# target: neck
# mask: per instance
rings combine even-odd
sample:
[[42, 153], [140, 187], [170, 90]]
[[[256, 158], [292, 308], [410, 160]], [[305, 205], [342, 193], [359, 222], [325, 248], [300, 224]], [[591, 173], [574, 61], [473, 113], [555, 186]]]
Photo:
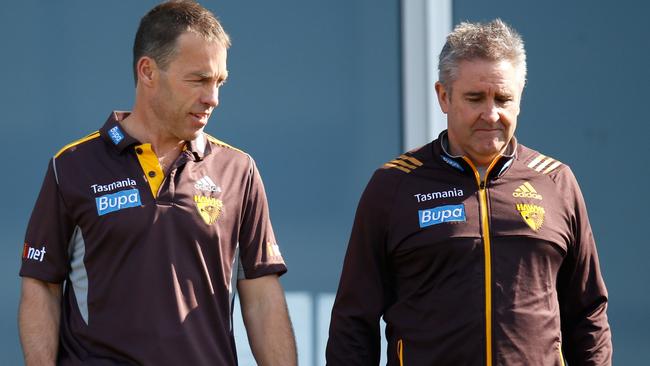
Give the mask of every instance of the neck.
[[130, 135], [142, 143], [150, 143], [152, 149], [156, 155], [163, 171], [166, 174], [173, 163], [179, 156], [186, 142], [175, 137], [171, 137], [160, 128], [160, 124], [152, 114], [143, 113], [134, 107], [134, 111], [121, 122], [122, 128]]
[[133, 112], [122, 121], [121, 125], [128, 134], [142, 143], [147, 143], [151, 144], [153, 150], [159, 158], [168, 157], [168, 155], [175, 153], [174, 159], [180, 152], [185, 143], [185, 141], [169, 134], [164, 130], [159, 127], [164, 125], [157, 120], [153, 113], [147, 113], [134, 105]]

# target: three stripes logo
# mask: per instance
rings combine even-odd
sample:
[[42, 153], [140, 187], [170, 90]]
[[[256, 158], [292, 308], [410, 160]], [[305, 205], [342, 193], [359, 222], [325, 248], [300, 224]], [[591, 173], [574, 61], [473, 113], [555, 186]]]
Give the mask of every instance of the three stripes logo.
[[206, 175], [196, 182], [194, 186], [196, 189], [208, 192], [220, 192], [222, 191], [220, 187], [214, 183], [211, 178]]
[[[516, 203], [516, 208], [527, 225], [535, 231], [538, 231], [543, 225], [545, 214], [545, 209], [541, 206], [529, 203]], [[512, 197], [529, 199], [542, 200], [542, 195], [538, 193], [532, 185], [528, 182], [524, 182], [523, 184], [516, 188], [512, 195]]]
[[512, 194], [513, 197], [522, 198], [532, 198], [538, 200], [542, 200], [542, 197], [529, 182], [525, 182], [525, 183], [521, 185], [517, 188], [515, 190]]
[[405, 155], [404, 154], [389, 162], [384, 164], [384, 167], [389, 168], [394, 168], [402, 171], [406, 173], [409, 173], [419, 167], [423, 165], [423, 163], [417, 159], [411, 156]]
[[532, 160], [528, 165], [528, 167], [534, 170], [543, 174], [547, 174], [559, 167], [562, 163], [554, 159], [541, 154], [540, 154]]

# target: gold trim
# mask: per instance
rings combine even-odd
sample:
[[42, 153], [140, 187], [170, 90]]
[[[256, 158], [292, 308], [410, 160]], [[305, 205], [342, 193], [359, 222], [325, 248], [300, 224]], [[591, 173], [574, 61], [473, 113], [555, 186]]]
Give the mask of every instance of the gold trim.
[[406, 173], [410, 173], [410, 170], [407, 169], [401, 166], [390, 163], [386, 163], [383, 165], [389, 168], [396, 168]]
[[419, 167], [423, 165], [423, 163], [417, 159], [413, 157], [402, 154], [401, 156], [400, 154], [400, 158], [404, 160], [407, 160]]
[[540, 154], [528, 164], [529, 169], [530, 168], [532, 168], [536, 165], [543, 159], [546, 157], [542, 154]]
[[78, 140], [72, 142], [66, 145], [57, 152], [54, 157], [57, 158], [64, 152], [68, 149], [75, 146], [87, 141], [91, 140], [100, 136], [100, 131], [96, 131]]
[[491, 170], [499, 159], [494, 159], [487, 168], [484, 174], [484, 179], [482, 183], [478, 171], [470, 159], [463, 157], [463, 158], [473, 170], [479, 189], [479, 201], [481, 220], [481, 226], [484, 244], [485, 289], [485, 322], [486, 326], [485, 330], [486, 340], [486, 366], [492, 366], [492, 284], [491, 261], [491, 246], [489, 225], [489, 221], [487, 211], [487, 195], [486, 191], [487, 179]]
[[541, 172], [546, 166], [555, 161], [553, 158], [548, 158], [533, 169], [537, 171], [537, 172]]
[[390, 161], [390, 163], [397, 164], [409, 169], [416, 169], [417, 167], [406, 162], [407, 161], [399, 160], [395, 159], [395, 160]]
[[401, 339], [399, 339], [397, 343], [397, 352], [400, 366], [404, 366], [403, 355], [404, 348], [403, 345], [403, 340]]
[[529, 192], [533, 193], [537, 193], [537, 192], [533, 186], [528, 182], [526, 182], [522, 185], [525, 186], [529, 191]]
[[[142, 148], [142, 154], [135, 153], [143, 170], [145, 178], [146, 178], [151, 190], [153, 196], [155, 199], [164, 179], [164, 173], [157, 156], [153, 150], [150, 143], [144, 143], [146, 144], [137, 145], [135, 149]], [[155, 174], [152, 178], [149, 174], [149, 172], [154, 172]]]
[[246, 154], [244, 151], [239, 149], [220, 140], [206, 133], [205, 134], [206, 137], [209, 141], [221, 146], [232, 149], [241, 153]]
[[561, 165], [561, 162], [557, 161], [554, 162], [554, 163], [545, 170], [544, 169], [543, 174], [547, 174], [549, 173]]

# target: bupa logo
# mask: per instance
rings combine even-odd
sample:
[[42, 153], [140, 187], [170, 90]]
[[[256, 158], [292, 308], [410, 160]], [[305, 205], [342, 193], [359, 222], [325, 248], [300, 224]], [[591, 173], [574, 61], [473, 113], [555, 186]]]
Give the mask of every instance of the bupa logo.
[[447, 205], [429, 209], [421, 210], [418, 211], [419, 221], [419, 226], [422, 228], [446, 222], [462, 222], [466, 221], [464, 206], [462, 203], [458, 205]]
[[124, 139], [124, 136], [118, 126], [116, 126], [108, 130], [109, 136], [116, 146], [117, 145]]
[[46, 253], [45, 246], [42, 246], [41, 250], [33, 247], [30, 247], [28, 243], [24, 243], [23, 253], [22, 257], [24, 258], [22, 259], [28, 259], [37, 261], [42, 262]]
[[130, 189], [98, 197], [96, 199], [97, 212], [99, 216], [126, 208], [141, 206], [139, 191], [136, 189]]

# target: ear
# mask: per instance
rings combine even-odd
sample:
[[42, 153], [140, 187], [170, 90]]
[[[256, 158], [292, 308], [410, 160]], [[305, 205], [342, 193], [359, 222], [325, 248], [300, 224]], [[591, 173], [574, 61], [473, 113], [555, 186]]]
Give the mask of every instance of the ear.
[[138, 83], [148, 86], [152, 85], [153, 81], [155, 80], [158, 69], [157, 65], [154, 59], [147, 56], [142, 56], [138, 61], [136, 65], [136, 69], [138, 78]]
[[451, 95], [442, 83], [438, 81], [438, 82], [435, 83], [435, 88], [439, 104], [443, 113], [448, 114], [450, 99]]

